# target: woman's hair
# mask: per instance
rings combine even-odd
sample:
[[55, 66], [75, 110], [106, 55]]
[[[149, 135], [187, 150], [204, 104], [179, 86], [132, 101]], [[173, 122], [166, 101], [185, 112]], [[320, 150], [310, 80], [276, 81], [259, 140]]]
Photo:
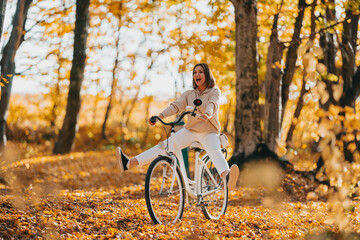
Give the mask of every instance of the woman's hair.
[[193, 81], [192, 79], [193, 84], [193, 88], [196, 89], [197, 87], [197, 86], [194, 80], [194, 73], [195, 69], [197, 66], [201, 66], [203, 69], [205, 76], [206, 89], [207, 88], [211, 88], [215, 86], [215, 79], [208, 65], [209, 64], [203, 63], [199, 63], [195, 65], [192, 72], [193, 72]]

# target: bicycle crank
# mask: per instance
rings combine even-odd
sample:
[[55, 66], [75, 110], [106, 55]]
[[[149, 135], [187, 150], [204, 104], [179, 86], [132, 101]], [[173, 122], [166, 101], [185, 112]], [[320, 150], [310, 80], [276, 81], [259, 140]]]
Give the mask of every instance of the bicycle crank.
[[199, 207], [204, 206], [206, 207], [209, 206], [208, 203], [213, 203], [217, 201], [215, 200], [207, 200], [205, 201], [201, 200], [203, 201], [199, 201], [196, 206], [201, 206]]

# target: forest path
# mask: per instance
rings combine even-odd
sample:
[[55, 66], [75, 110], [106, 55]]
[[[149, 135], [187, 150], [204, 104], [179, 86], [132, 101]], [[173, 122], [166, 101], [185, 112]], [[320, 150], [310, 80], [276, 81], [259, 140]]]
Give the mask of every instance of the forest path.
[[[218, 221], [212, 221], [206, 220], [198, 207], [187, 205], [181, 222], [171, 225], [164, 226], [152, 224], [148, 214], [144, 197], [144, 185], [145, 177], [148, 166], [141, 167], [120, 174], [115, 160], [114, 151], [75, 153], [64, 155], [36, 158], [24, 160], [12, 164], [6, 171], [6, 178], [9, 183], [2, 186], [0, 198], [0, 238], [8, 239], [34, 238], [55, 239], [63, 238], [78, 239], [111, 238], [161, 239], [176, 238], [192, 239], [257, 238], [265, 239], [278, 238], [286, 239], [300, 237], [312, 232], [335, 231], [325, 202], [304, 201], [300, 202], [282, 201], [287, 198], [281, 193], [275, 197], [265, 194], [263, 190], [242, 187], [230, 192], [228, 209], [226, 215]], [[355, 230], [359, 228], [359, 202], [353, 204], [353, 210], [347, 214], [351, 220], [350, 224]]]

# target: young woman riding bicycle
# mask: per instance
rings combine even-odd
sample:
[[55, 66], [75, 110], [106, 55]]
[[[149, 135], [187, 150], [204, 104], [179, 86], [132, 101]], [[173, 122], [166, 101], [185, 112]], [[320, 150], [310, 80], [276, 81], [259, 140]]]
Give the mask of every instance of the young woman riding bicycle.
[[[220, 131], [219, 114], [219, 104], [220, 90], [215, 85], [215, 80], [209, 67], [206, 63], [199, 63], [194, 66], [193, 71], [193, 89], [185, 92], [157, 116], [162, 119], [185, 111], [186, 106], [192, 106], [195, 99], [202, 99], [202, 104], [198, 109], [200, 117], [189, 117], [185, 127], [178, 131], [172, 136], [175, 147], [182, 149], [189, 146], [193, 142], [198, 140], [211, 159], [222, 178], [226, 177], [230, 170], [227, 162], [221, 150], [219, 135]], [[134, 166], [148, 164], [158, 156], [165, 154], [165, 144], [157, 145], [138, 155], [130, 160], [118, 146], [116, 150], [116, 157], [120, 164], [121, 171], [125, 171]], [[238, 173], [235, 173], [233, 178], [231, 175], [229, 182], [236, 181]], [[149, 119], [150, 126], [156, 124]]]

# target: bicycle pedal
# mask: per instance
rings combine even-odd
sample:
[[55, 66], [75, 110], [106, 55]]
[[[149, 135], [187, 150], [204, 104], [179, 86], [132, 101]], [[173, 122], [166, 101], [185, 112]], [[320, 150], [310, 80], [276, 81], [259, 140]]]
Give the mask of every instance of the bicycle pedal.
[[209, 206], [208, 202], [209, 203], [214, 203], [218, 201], [215, 200], [205, 200], [207, 201], [202, 201], [197, 204], [197, 206]]

